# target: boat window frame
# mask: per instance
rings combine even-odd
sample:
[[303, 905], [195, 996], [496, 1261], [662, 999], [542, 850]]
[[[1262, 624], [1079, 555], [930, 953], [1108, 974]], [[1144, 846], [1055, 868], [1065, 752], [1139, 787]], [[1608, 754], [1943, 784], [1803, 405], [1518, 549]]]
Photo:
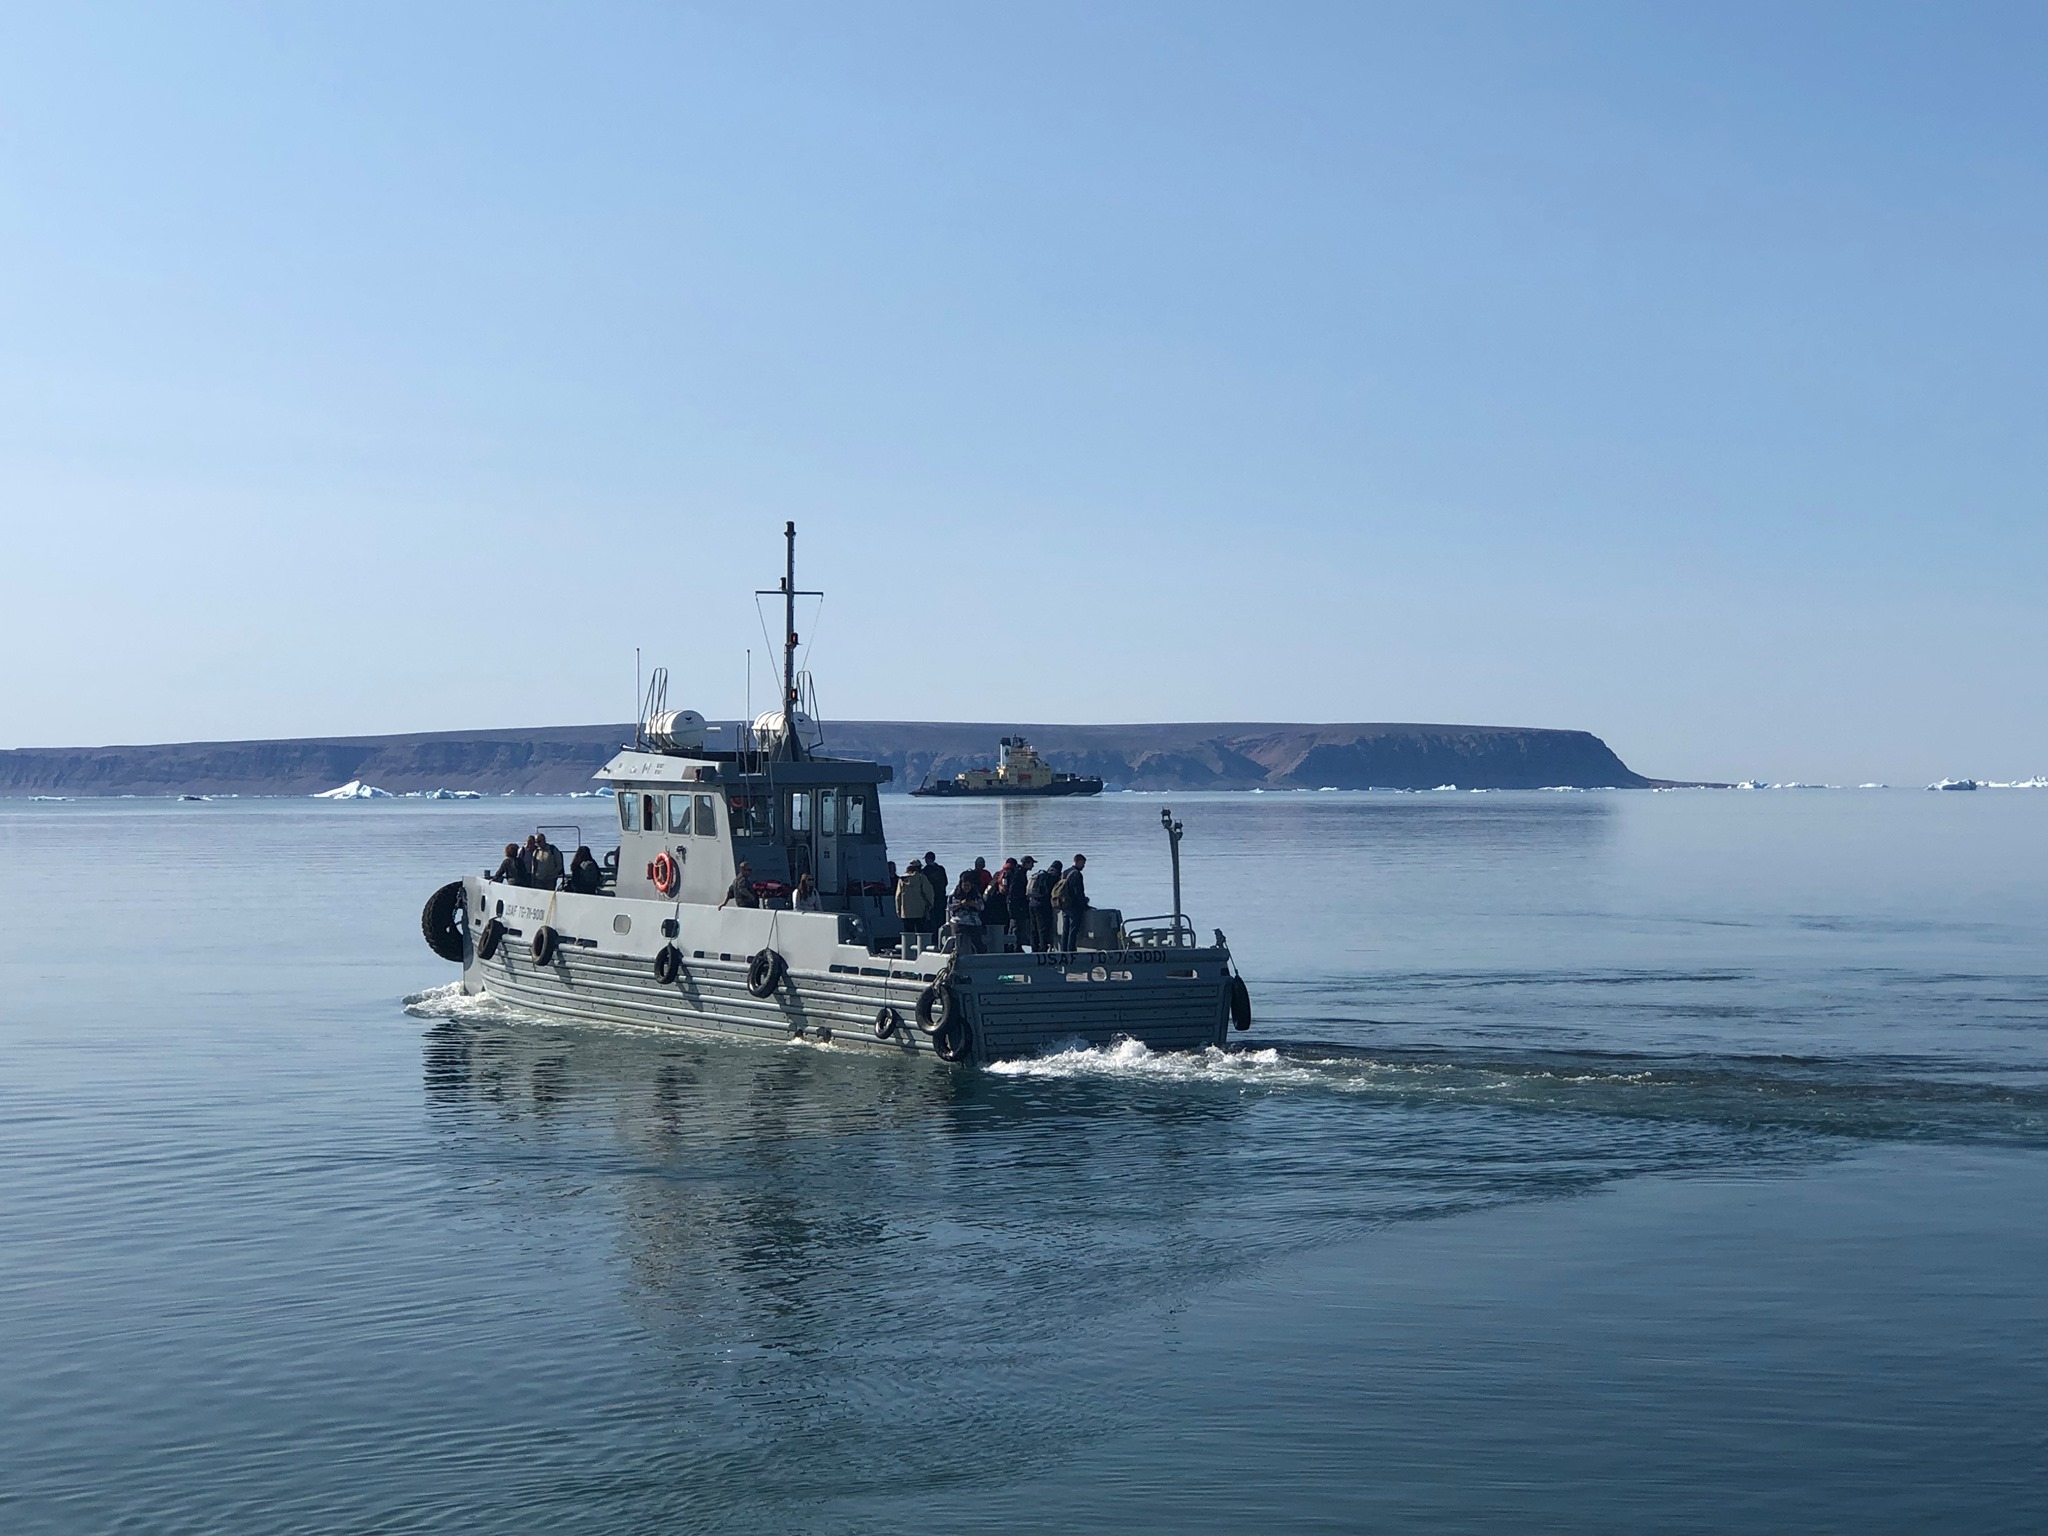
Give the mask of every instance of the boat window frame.
[[727, 793], [726, 810], [728, 822], [734, 837], [772, 837], [774, 833], [775, 804], [773, 796], [765, 792], [757, 793], [741, 791]]
[[689, 835], [694, 821], [692, 802], [693, 796], [687, 792], [669, 792], [666, 797], [667, 832], [671, 835]]
[[717, 836], [716, 796], [707, 794], [695, 794], [695, 833], [699, 836]]

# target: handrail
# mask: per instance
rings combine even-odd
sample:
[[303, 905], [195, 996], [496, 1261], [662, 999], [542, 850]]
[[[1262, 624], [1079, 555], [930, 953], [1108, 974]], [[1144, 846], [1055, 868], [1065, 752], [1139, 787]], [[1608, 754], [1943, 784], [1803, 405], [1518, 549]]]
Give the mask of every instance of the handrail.
[[1184, 914], [1162, 914], [1155, 916], [1125, 919], [1122, 925], [1126, 937], [1134, 941], [1140, 936], [1169, 935], [1172, 943], [1133, 943], [1133, 947], [1198, 947], [1195, 931], [1191, 919]]

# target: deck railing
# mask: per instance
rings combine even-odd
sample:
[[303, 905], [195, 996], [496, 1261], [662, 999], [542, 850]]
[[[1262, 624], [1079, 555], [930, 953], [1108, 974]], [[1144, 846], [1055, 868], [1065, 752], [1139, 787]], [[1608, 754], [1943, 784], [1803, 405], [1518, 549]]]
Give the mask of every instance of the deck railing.
[[1196, 947], [1197, 941], [1191, 919], [1183, 915], [1163, 914], [1157, 916], [1126, 919], [1123, 926], [1125, 947], [1135, 949]]

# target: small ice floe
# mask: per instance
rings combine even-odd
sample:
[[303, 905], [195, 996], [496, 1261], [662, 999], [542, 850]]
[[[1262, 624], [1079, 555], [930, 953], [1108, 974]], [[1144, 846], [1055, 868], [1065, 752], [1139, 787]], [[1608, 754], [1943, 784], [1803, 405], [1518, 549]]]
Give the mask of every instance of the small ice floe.
[[610, 786], [596, 789], [567, 792], [567, 798], [578, 799], [613, 798], [615, 792]]
[[1802, 790], [1835, 789], [1840, 787], [1835, 785], [1801, 782], [1784, 782], [1768, 785], [1769, 788], [1780, 790]]
[[29, 797], [31, 802], [55, 803], [67, 802], [70, 797], [50, 795], [34, 795]]
[[1856, 788], [1867, 790], [1874, 789], [1885, 789], [1889, 787], [1885, 784], [1872, 782], [1860, 784]]
[[315, 793], [310, 797], [331, 800], [361, 800], [394, 797], [387, 791], [367, 784], [359, 780], [352, 780], [331, 790]]
[[1442, 784], [1444, 785], [1435, 786], [1433, 792], [1457, 792], [1459, 787], [1454, 784]]
[[1762, 790], [1772, 787], [1765, 781], [1754, 779], [1738, 783], [1734, 787], [1740, 790]]
[[1974, 791], [1980, 788], [1979, 782], [1972, 779], [1945, 779], [1927, 785], [1928, 790], [1941, 791]]
[[[408, 792], [402, 797], [438, 801], [477, 800], [483, 798], [481, 792], [470, 790], [453, 790], [445, 788], [437, 788], [433, 790]], [[340, 791], [330, 792], [334, 797], [341, 798]], [[380, 794], [384, 792], [372, 790], [372, 795]]]
[[2048, 778], [2038, 777], [2013, 781], [1980, 781], [1980, 787], [1987, 789], [2027, 789], [2048, 788]]

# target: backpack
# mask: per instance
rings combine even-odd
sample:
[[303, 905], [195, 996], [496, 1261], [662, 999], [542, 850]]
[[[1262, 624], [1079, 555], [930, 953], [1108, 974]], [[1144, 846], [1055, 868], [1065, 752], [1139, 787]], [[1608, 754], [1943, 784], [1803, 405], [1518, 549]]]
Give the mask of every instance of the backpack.
[[1046, 906], [1051, 904], [1055, 878], [1049, 869], [1034, 871], [1028, 886], [1028, 899], [1033, 905]]
[[1056, 909], [1064, 910], [1067, 902], [1069, 887], [1069, 876], [1064, 874], [1052, 888], [1050, 895], [1051, 905]]

